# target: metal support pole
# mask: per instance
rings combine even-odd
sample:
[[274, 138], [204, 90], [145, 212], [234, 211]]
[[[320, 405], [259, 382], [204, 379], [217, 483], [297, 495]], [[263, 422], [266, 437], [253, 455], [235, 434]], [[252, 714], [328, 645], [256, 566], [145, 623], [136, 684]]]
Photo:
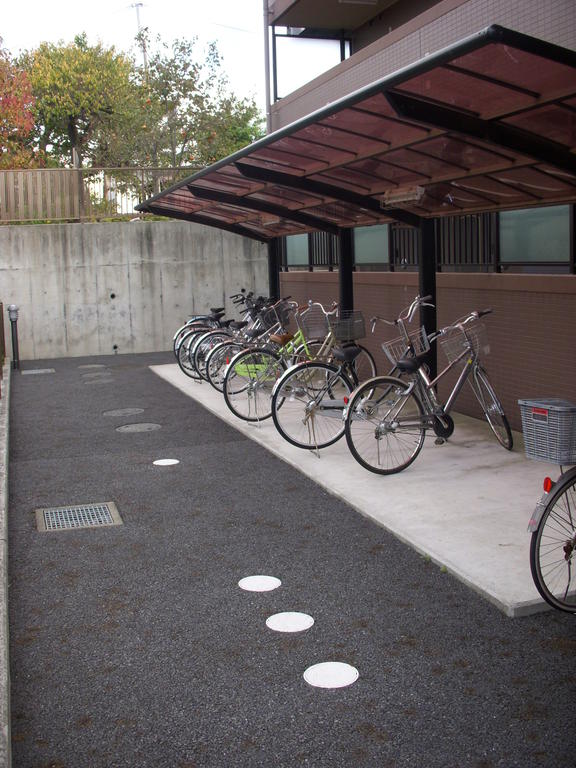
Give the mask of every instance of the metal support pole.
[[19, 357], [17, 325], [18, 315], [18, 307], [12, 303], [7, 309], [11, 325], [12, 355], [12, 369], [19, 369], [20, 365]]
[[340, 250], [339, 273], [339, 305], [340, 311], [352, 311], [354, 307], [353, 273], [354, 257], [353, 250], [352, 229], [341, 229], [339, 237]]
[[280, 299], [280, 281], [279, 277], [280, 267], [280, 251], [277, 237], [268, 242], [268, 263], [269, 297], [271, 298]]
[[[436, 305], [436, 281], [437, 247], [434, 220], [426, 219], [420, 224], [420, 237], [419, 284], [419, 296], [431, 296], [430, 303]], [[422, 307], [420, 312], [421, 322], [427, 333], [436, 331], [437, 315], [435, 307]], [[437, 359], [435, 349], [431, 349], [427, 356], [426, 362], [429, 367], [431, 378], [435, 378], [437, 374]]]

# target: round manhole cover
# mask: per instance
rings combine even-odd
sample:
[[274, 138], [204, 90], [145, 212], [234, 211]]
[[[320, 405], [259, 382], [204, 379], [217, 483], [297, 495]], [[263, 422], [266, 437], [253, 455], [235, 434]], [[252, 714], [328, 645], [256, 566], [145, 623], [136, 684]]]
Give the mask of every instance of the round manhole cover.
[[154, 423], [136, 423], [132, 424], [129, 424], [117, 427], [116, 431], [124, 433], [147, 432], [156, 430], [161, 429], [161, 425]]
[[113, 417], [126, 416], [136, 415], [144, 412], [144, 409], [138, 408], [132, 407], [134, 408], [127, 408], [111, 410], [103, 412], [103, 416], [109, 416]]

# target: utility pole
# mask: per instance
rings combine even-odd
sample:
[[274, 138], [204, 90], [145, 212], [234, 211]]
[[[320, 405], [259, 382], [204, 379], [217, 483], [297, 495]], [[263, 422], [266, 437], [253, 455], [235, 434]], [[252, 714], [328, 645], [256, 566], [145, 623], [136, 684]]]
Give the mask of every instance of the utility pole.
[[142, 33], [142, 28], [140, 18], [140, 8], [142, 8], [144, 4], [142, 2], [132, 3], [130, 7], [136, 9], [137, 23], [139, 41], [142, 49], [144, 67], [145, 71], [146, 79], [148, 82], [148, 66], [146, 46], [146, 42]]

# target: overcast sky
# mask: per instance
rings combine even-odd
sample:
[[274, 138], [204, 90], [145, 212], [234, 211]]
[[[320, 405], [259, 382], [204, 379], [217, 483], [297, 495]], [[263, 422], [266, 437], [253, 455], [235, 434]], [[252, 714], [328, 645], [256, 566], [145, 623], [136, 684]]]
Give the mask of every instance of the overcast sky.
[[[141, 27], [148, 27], [152, 36], [159, 34], [166, 42], [174, 39], [198, 37], [201, 44], [216, 41], [223, 60], [223, 66], [235, 94], [240, 97], [254, 97], [264, 113], [265, 107], [263, 20], [262, 0], [149, 0], [143, 0], [138, 10]], [[108, 46], [114, 45], [118, 50], [127, 51], [133, 48], [138, 56], [141, 52], [135, 48], [134, 39], [138, 31], [137, 8], [128, 0], [95, 0], [91, 3], [84, 0], [30, 0], [17, 2], [4, 0], [0, 18], [0, 37], [3, 41], [3, 46], [13, 54], [36, 47], [40, 42], [71, 42], [76, 34], [86, 32], [91, 43], [99, 41]]]

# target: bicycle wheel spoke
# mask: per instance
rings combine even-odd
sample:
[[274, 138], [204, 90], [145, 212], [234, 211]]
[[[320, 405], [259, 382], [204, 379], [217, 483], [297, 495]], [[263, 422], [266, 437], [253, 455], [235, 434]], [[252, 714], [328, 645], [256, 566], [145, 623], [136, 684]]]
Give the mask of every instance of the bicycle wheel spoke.
[[530, 555], [530, 565], [535, 584], [543, 598], [555, 608], [572, 613], [576, 613], [576, 584], [573, 572], [573, 564], [576, 551], [576, 530], [574, 516], [576, 497], [576, 470], [571, 470], [557, 485], [552, 491], [545, 510], [537, 529], [532, 536]]
[[342, 436], [344, 429], [342, 418], [345, 397], [351, 392], [351, 385], [343, 375], [333, 366], [320, 362], [302, 364], [289, 369], [280, 381], [273, 396], [272, 409], [273, 420], [280, 434], [294, 445], [308, 449], [319, 449], [332, 444]]
[[422, 407], [419, 400], [413, 394], [408, 384], [388, 377], [381, 377], [370, 380], [358, 389], [347, 410], [345, 424], [347, 443], [354, 458], [363, 466], [371, 471], [381, 474], [388, 474], [401, 471], [412, 463], [420, 451], [424, 442], [425, 430]]

